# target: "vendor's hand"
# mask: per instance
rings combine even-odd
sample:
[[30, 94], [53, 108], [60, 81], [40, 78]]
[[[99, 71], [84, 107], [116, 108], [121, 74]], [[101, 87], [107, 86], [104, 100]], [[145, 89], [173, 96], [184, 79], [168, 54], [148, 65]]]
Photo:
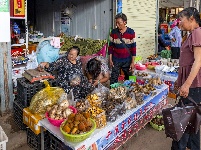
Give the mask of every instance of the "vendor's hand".
[[184, 83], [179, 90], [180, 97], [181, 96], [185, 98], [189, 95], [189, 90], [190, 86]]
[[172, 41], [175, 42], [177, 40], [174, 38], [172, 38]]
[[113, 67], [114, 67], [113, 61], [111, 60], [109, 61], [111, 69]]
[[93, 86], [96, 87], [98, 85], [99, 81], [100, 80], [94, 80]]
[[41, 62], [37, 68], [39, 71], [44, 71], [44, 68], [48, 68], [47, 67], [49, 63], [47, 62], [42, 62], [42, 64]]
[[135, 67], [135, 65], [133, 61], [130, 65], [129, 71], [132, 72], [134, 71]]

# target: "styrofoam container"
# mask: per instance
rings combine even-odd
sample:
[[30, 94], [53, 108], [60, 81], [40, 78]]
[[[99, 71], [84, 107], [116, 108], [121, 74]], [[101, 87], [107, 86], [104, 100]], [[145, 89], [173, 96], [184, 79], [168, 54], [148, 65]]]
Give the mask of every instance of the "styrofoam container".
[[8, 138], [1, 126], [0, 127], [0, 150], [6, 150], [6, 142], [8, 142]]

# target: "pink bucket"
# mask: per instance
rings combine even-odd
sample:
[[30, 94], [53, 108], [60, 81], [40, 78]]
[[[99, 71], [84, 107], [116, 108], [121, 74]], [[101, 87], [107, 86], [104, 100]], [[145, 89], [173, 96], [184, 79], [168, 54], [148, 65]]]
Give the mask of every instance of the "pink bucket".
[[[61, 123], [66, 119], [57, 120], [50, 118], [49, 119], [49, 115], [47, 111], [45, 115], [48, 120], [51, 124], [55, 126], [60, 127]], [[77, 113], [76, 107], [75, 109], [73, 106], [69, 106], [69, 108], [74, 112], [72, 113]]]

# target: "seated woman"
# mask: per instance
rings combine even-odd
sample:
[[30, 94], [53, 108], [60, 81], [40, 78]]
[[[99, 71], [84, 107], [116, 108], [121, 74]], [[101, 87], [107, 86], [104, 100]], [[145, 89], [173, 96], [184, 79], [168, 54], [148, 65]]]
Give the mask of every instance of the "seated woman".
[[[91, 83], [89, 83], [87, 79], [84, 75], [82, 70], [81, 63], [80, 61], [76, 59], [78, 56], [80, 52], [80, 50], [78, 47], [74, 46], [75, 47], [70, 48], [66, 55], [60, 58], [54, 62], [52, 63], [44, 62], [40, 63], [38, 68], [40, 72], [41, 71], [44, 69], [49, 72], [53, 72], [56, 71], [57, 73], [58, 82], [59, 86], [63, 88], [64, 89], [66, 93], [69, 93], [72, 89], [75, 99], [79, 99], [84, 98], [93, 90], [93, 87]], [[71, 82], [74, 77], [76, 82]]]
[[97, 84], [99, 83], [103, 84], [105, 86], [109, 85], [108, 82], [110, 77], [108, 65], [104, 57], [100, 56], [98, 56], [96, 57], [91, 59], [87, 62], [86, 67], [86, 74], [90, 83], [91, 83], [95, 86], [99, 85]]

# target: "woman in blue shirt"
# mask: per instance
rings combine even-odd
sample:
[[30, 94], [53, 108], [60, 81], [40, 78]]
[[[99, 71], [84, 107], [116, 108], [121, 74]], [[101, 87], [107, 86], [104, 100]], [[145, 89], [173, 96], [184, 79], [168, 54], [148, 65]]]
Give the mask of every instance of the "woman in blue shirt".
[[172, 54], [171, 58], [174, 59], [179, 59], [180, 55], [180, 49], [182, 40], [181, 31], [179, 25], [179, 21], [177, 18], [173, 23], [171, 32], [168, 34], [170, 39], [171, 39], [171, 50]]
[[163, 39], [162, 34], [162, 33], [161, 29], [158, 29], [158, 53], [159, 53], [163, 50], [168, 50], [168, 46], [169, 46], [167, 42]]

